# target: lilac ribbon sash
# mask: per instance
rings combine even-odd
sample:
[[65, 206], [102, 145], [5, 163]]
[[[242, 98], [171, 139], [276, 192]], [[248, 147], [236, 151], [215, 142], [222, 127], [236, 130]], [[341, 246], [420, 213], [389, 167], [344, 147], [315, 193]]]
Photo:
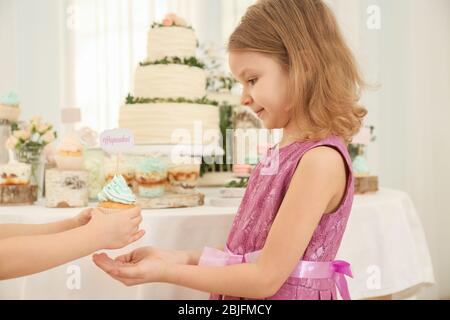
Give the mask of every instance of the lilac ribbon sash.
[[[296, 267], [289, 277], [296, 278], [325, 279], [333, 279], [343, 300], [351, 300], [347, 282], [345, 275], [353, 278], [350, 264], [344, 261], [336, 260], [338, 261], [326, 262], [319, 262], [301, 261]], [[205, 247], [199, 262], [199, 266], [214, 266], [218, 267], [246, 263], [256, 263], [257, 259], [261, 253], [261, 251], [252, 252], [244, 255], [235, 255], [227, 248], [223, 251], [217, 249]]]

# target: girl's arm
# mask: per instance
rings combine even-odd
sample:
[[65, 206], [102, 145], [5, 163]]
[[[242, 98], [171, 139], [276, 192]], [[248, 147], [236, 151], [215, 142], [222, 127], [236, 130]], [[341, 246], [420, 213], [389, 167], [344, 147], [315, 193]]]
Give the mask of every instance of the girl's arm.
[[139, 239], [144, 235], [143, 231], [138, 231], [138, 226], [142, 220], [139, 207], [119, 213], [106, 215], [94, 209], [89, 223], [84, 226], [55, 234], [31, 236], [13, 237], [0, 240], [0, 280], [23, 276], [43, 271], [83, 257], [101, 249], [116, 249], [121, 248]]
[[79, 227], [87, 223], [90, 219], [91, 209], [87, 209], [82, 212], [76, 217], [52, 223], [46, 224], [38, 224], [34, 225], [28, 224], [6, 224], [0, 225], [0, 240], [12, 237], [28, 236], [49, 234], [63, 232], [75, 228]]
[[166, 282], [198, 290], [232, 296], [258, 299], [273, 296], [288, 278], [295, 267], [302, 258], [315, 230], [332, 198], [337, 194], [341, 193], [342, 180], [345, 179], [345, 165], [340, 153], [327, 147], [314, 149], [304, 155], [292, 179], [290, 186], [269, 233], [265, 246], [257, 262], [253, 264], [245, 264], [223, 267], [200, 267], [181, 265], [168, 265], [163, 275]]
[[[197, 266], [198, 264], [203, 251], [204, 250], [198, 251], [200, 250], [188, 250], [186, 251], [182, 251], [182, 253], [186, 255], [186, 260], [185, 258], [186, 263], [184, 264], [190, 265]], [[223, 246], [219, 246], [221, 247], [216, 247], [216, 249], [223, 251], [224, 251], [225, 247]]]
[[302, 258], [315, 230], [333, 197], [341, 191], [342, 179], [345, 179], [345, 169], [343, 159], [337, 151], [329, 148], [317, 148], [305, 154], [300, 163], [293, 177], [288, 191], [278, 212], [260, 256], [256, 263], [219, 267], [195, 266], [169, 263], [153, 258], [143, 259], [139, 261], [113, 261], [104, 255], [94, 256], [95, 263], [113, 277], [127, 285], [132, 285], [150, 282], [165, 282], [186, 287], [197, 290], [231, 296], [258, 299], [273, 296], [280, 288]]

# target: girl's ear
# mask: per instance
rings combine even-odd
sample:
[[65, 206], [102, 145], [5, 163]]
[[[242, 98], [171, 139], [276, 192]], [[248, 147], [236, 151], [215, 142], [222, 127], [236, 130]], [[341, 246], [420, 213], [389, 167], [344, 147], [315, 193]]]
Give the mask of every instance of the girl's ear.
[[290, 116], [294, 116], [295, 115], [294, 108], [295, 108], [295, 104], [293, 100], [289, 98], [292, 96], [293, 92], [292, 86], [293, 85], [289, 84], [290, 87], [287, 92], [288, 92], [288, 98], [287, 103], [283, 109], [283, 111], [290, 114]]

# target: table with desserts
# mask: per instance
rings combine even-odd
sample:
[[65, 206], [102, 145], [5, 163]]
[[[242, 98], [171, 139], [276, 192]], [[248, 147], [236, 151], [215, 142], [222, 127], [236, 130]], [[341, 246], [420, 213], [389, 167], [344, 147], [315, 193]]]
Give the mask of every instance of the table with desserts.
[[[419, 216], [410, 197], [404, 191], [382, 189], [377, 193], [355, 196], [353, 208], [337, 258], [348, 261], [352, 264], [354, 278], [348, 281], [352, 299], [369, 299], [378, 297], [405, 298], [413, 298], [423, 287], [434, 283], [433, 269], [427, 244]], [[89, 256], [39, 274], [0, 282], [0, 299], [155, 299], [160, 300], [171, 299], [175, 300], [182, 299], [190, 300], [205, 299], [209, 297], [208, 293], [201, 292], [168, 284], [149, 284], [132, 287], [127, 287], [113, 280], [94, 265]], [[191, 208], [143, 210], [142, 228], [146, 230], [146, 234], [142, 239], [126, 248], [107, 252], [113, 256], [119, 255], [141, 246], [154, 246], [173, 249], [201, 249], [206, 246], [219, 246], [225, 243], [235, 215], [238, 209], [236, 203], [226, 207], [213, 206], [215, 200], [220, 199], [220, 188], [202, 188], [198, 190], [205, 194], [205, 205]], [[0, 223], [46, 223], [74, 216], [82, 209], [69, 208], [65, 209], [47, 208], [39, 202], [32, 206], [0, 207]]]

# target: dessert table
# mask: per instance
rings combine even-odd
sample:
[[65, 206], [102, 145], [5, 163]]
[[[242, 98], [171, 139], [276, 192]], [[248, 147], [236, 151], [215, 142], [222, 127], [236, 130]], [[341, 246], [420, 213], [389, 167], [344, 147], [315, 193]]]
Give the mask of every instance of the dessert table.
[[[349, 279], [349, 289], [353, 299], [370, 298], [395, 294], [413, 287], [434, 283], [434, 275], [429, 252], [420, 219], [409, 196], [402, 191], [384, 189], [374, 194], [356, 196], [346, 232], [337, 258], [348, 261], [352, 264], [354, 279]], [[209, 294], [166, 284], [151, 284], [134, 287], [126, 287], [110, 278], [93, 264], [89, 256], [54, 269], [34, 275], [0, 282], [0, 299], [185, 299], [190, 300], [207, 298]], [[228, 207], [212, 207], [209, 202], [219, 196], [219, 189], [200, 189], [206, 196], [205, 206], [192, 208], [151, 210], [143, 210], [143, 221], [141, 227], [146, 230], [146, 235], [136, 243], [124, 249], [107, 252], [114, 256], [127, 252], [137, 247], [151, 245], [165, 248], [184, 249], [200, 249], [206, 246], [218, 246], [224, 244], [238, 208], [234, 206]], [[51, 209], [37, 205], [26, 207], [0, 207], [0, 223], [47, 223], [76, 215], [81, 209]]]

